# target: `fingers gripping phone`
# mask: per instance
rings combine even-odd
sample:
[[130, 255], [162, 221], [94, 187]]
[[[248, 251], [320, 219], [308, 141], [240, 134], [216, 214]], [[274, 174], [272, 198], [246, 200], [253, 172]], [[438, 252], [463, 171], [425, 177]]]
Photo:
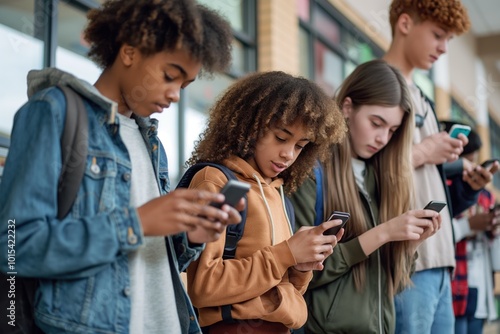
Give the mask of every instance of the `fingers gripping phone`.
[[217, 203], [213, 202], [209, 204], [217, 208], [221, 208], [223, 204], [227, 204], [233, 207], [235, 207], [243, 196], [248, 192], [250, 188], [250, 184], [235, 180], [229, 180], [223, 188], [221, 189], [220, 193], [224, 195], [226, 199], [221, 203]]
[[340, 219], [342, 221], [341, 225], [335, 226], [326, 230], [323, 234], [326, 235], [336, 235], [340, 230], [342, 228], [345, 226], [350, 217], [350, 214], [346, 212], [336, 211], [334, 211], [331, 215], [327, 220], [327, 221]]
[[466, 136], [468, 136], [471, 130], [471, 127], [466, 125], [456, 124], [455, 124], [450, 128], [449, 133], [450, 137], [454, 138], [458, 138], [458, 136], [461, 132], [462, 133]]

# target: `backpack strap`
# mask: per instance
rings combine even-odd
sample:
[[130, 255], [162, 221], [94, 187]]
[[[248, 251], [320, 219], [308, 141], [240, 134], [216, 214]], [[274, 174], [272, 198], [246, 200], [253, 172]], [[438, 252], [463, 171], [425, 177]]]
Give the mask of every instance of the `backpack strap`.
[[68, 86], [57, 86], [64, 94], [67, 102], [65, 126], [61, 140], [62, 168], [58, 183], [58, 219], [64, 218], [69, 212], [73, 204], [82, 181], [85, 169], [88, 150], [88, 119], [86, 110], [81, 96]]
[[[234, 259], [237, 245], [243, 234], [247, 215], [247, 207], [242, 211], [240, 211], [241, 221], [239, 224], [234, 224], [226, 226], [226, 238], [223, 256], [223, 259]], [[228, 180], [238, 180], [234, 173], [227, 167], [220, 164], [209, 162], [200, 162], [190, 167], [183, 175], [176, 188], [188, 188], [191, 181], [195, 174], [202, 169], [209, 166], [219, 169], [226, 176]], [[245, 193], [244, 197], [247, 202], [247, 196]]]
[[316, 215], [314, 223], [315, 227], [319, 225], [323, 222], [324, 213], [323, 194], [323, 169], [319, 161], [314, 169], [315, 176], [316, 182], [316, 194], [315, 211]]
[[285, 210], [288, 216], [290, 223], [292, 231], [296, 230], [295, 229], [295, 218], [294, 207], [290, 199], [286, 196], [284, 196]]

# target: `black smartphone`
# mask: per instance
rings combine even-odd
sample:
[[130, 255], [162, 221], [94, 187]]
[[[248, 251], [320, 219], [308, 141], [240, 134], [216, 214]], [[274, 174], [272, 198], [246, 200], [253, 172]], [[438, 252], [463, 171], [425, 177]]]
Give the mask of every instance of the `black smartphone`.
[[220, 192], [225, 196], [225, 201], [222, 203], [217, 203], [213, 202], [209, 205], [215, 206], [213, 207], [221, 208], [223, 204], [227, 204], [233, 207], [235, 207], [243, 196], [248, 192], [250, 188], [250, 184], [243, 182], [235, 180], [229, 180], [221, 190]]
[[435, 211], [439, 213], [447, 204], [446, 202], [440, 201], [431, 200], [424, 208], [425, 209], [427, 209]]
[[327, 220], [327, 221], [339, 219], [342, 221], [341, 225], [336, 226], [328, 229], [322, 234], [326, 235], [336, 235], [340, 230], [342, 228], [345, 226], [350, 217], [350, 214], [346, 212], [336, 211], [334, 211]]
[[493, 164], [495, 162], [500, 160], [497, 158], [493, 158], [488, 160], [487, 160], [482, 163], [481, 166], [482, 167], [485, 169], [489, 169]]

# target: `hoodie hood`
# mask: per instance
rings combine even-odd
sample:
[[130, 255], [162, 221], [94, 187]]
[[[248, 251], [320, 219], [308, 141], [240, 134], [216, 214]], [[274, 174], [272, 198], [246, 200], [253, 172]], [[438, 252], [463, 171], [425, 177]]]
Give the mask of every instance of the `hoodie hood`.
[[65, 85], [70, 87], [84, 97], [92, 101], [110, 113], [109, 121], [114, 124], [115, 117], [117, 110], [117, 103], [101, 94], [94, 86], [85, 81], [78, 78], [71, 74], [55, 68], [46, 68], [41, 70], [30, 70], [27, 76], [27, 83], [28, 89], [27, 93], [29, 98], [36, 93], [46, 88], [47, 88], [59, 85]]
[[283, 179], [278, 177], [272, 180], [271, 184], [268, 185], [262, 176], [249, 164], [244, 160], [238, 157], [234, 156], [225, 160], [224, 164], [233, 171], [239, 174], [249, 182], [249, 180], [253, 180], [254, 183], [257, 177], [263, 185], [267, 185], [279, 189], [283, 184]]

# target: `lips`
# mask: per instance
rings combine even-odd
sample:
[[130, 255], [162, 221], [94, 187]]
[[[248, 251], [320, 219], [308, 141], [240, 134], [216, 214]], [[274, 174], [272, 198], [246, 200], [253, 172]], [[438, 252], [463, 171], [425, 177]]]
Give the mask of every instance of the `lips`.
[[157, 102], [156, 106], [157, 108], [157, 112], [161, 112], [164, 110], [162, 109], [169, 108], [169, 104], [158, 104]]
[[277, 163], [276, 162], [272, 162], [272, 166], [274, 171], [278, 173], [280, 173], [285, 170], [288, 166], [287, 164]]

